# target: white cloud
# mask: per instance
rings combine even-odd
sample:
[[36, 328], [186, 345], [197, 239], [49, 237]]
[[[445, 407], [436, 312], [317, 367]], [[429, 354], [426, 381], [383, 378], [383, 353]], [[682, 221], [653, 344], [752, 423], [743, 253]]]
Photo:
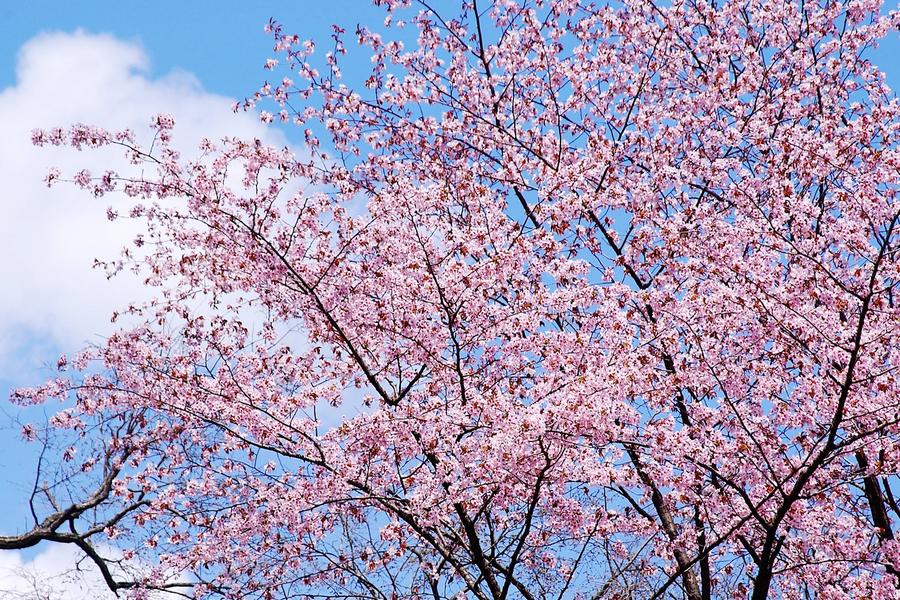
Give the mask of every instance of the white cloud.
[[93, 565], [73, 546], [55, 544], [51, 544], [31, 559], [26, 561], [20, 552], [0, 552], [0, 600], [112, 600], [117, 597], [103, 584], [102, 577]]
[[[50, 543], [29, 559], [24, 558], [22, 552], [0, 552], [0, 600], [117, 600], [117, 596], [107, 587], [99, 570], [78, 548], [70, 544], [54, 544]], [[95, 548], [103, 556], [110, 559], [120, 559], [122, 555], [117, 549], [101, 544]], [[177, 596], [160, 591], [148, 594], [151, 600], [169, 600]], [[129, 573], [142, 572], [140, 565], [133, 563], [124, 563]], [[114, 574], [120, 573], [122, 581], [130, 579], [122, 569], [113, 564], [111, 568]], [[184, 582], [189, 580], [183, 577], [178, 580]], [[183, 588], [177, 588], [183, 593]]]
[[233, 100], [204, 90], [194, 75], [177, 71], [156, 79], [148, 76], [149, 58], [139, 45], [107, 35], [79, 33], [46, 33], [29, 40], [19, 52], [16, 84], [0, 92], [0, 176], [3, 187], [0, 196], [0, 267], [0, 375], [33, 368], [49, 358], [39, 348], [53, 346], [72, 351], [110, 331], [109, 315], [139, 294], [140, 284], [128, 274], [107, 280], [103, 271], [90, 268], [95, 258], [112, 259], [134, 234], [133, 225], [120, 221], [108, 223], [105, 208], [118, 200], [112, 196], [97, 200], [67, 184], [48, 189], [41, 180], [52, 165], [68, 175], [84, 167], [98, 173], [123, 161], [114, 149], [78, 152], [68, 148], [35, 148], [30, 143], [30, 130], [81, 122], [113, 129], [132, 128], [142, 140], [150, 140], [147, 125], [153, 115], [165, 111], [176, 116], [175, 145], [184, 151], [192, 149], [203, 136], [215, 139], [226, 136], [257, 137], [282, 146], [285, 142], [279, 131], [263, 126], [253, 114], [231, 112]]

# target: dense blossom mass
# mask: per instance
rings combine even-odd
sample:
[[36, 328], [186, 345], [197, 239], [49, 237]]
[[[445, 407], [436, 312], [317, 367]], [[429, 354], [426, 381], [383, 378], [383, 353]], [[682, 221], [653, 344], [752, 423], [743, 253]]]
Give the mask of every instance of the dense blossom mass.
[[[75, 543], [101, 567], [110, 587], [142, 597], [154, 589], [231, 598], [712, 599], [900, 598], [900, 505], [900, 309], [895, 305], [900, 265], [900, 105], [866, 52], [900, 25], [877, 1], [629, 0], [602, 5], [572, 0], [472, 0], [452, 15], [424, 1], [380, 0], [386, 20], [350, 33], [336, 26], [325, 51], [270, 22], [277, 56], [264, 64], [276, 77], [241, 106], [298, 126], [306, 145], [297, 152], [239, 139], [207, 141], [193, 161], [174, 150], [172, 118], [157, 116], [153, 143], [140, 145], [133, 134], [83, 126], [34, 132], [35, 144], [123, 148], [134, 169], [104, 173], [49, 174], [98, 194], [116, 194], [109, 216], [141, 220], [145, 233], [108, 270], [137, 269], [154, 299], [122, 309], [122, 328], [101, 345], [59, 362], [60, 378], [14, 394], [20, 404], [67, 400], [49, 425], [71, 442], [58, 457], [85, 492], [67, 507], [47, 493], [31, 532], [0, 538], [0, 547], [20, 547], [44, 540]], [[129, 580], [97, 550], [104, 535], [145, 568]], [[345, 84], [340, 67], [368, 62], [360, 85]], [[46, 440], [47, 431], [29, 425], [25, 436]]]

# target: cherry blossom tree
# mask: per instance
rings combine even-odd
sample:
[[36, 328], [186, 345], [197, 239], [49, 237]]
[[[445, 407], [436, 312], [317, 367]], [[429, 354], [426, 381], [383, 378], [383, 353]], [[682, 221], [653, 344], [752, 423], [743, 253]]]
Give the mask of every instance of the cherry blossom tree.
[[[76, 544], [101, 565], [93, 540], [103, 535], [152, 568], [129, 580], [106, 570], [108, 586], [141, 597], [154, 587], [202, 598], [472, 598], [477, 599], [650, 598], [898, 598], [900, 491], [900, 310], [895, 304], [899, 264], [900, 105], [866, 52], [900, 25], [900, 16], [872, 0], [751, 0], [588, 3], [575, 0], [468, 0], [456, 14], [425, 1], [375, 0], [385, 11], [385, 23], [348, 32], [337, 26], [325, 53], [271, 21], [276, 56], [265, 64], [278, 76], [239, 106], [300, 127], [306, 147], [296, 152], [238, 138], [204, 142], [199, 159], [181, 159], [171, 117], [157, 116], [153, 144], [140, 145], [133, 134], [82, 126], [34, 132], [36, 144], [120, 147], [135, 165], [133, 171], [49, 176], [116, 199], [109, 217], [139, 219], [147, 231], [107, 269], [136, 269], [154, 299], [122, 309], [127, 323], [104, 343], [60, 364], [59, 378], [14, 394], [20, 404], [66, 401], [50, 429], [73, 440], [58, 456], [78, 482], [68, 507], [36, 487], [35, 528], [0, 540], [3, 549], [50, 541]], [[344, 82], [341, 65], [370, 57], [372, 73], [358, 85]], [[194, 588], [167, 583], [188, 572]]]

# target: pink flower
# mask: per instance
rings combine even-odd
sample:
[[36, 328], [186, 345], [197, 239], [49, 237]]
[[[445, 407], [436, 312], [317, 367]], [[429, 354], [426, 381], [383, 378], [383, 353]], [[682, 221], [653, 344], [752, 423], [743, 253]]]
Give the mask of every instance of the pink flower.
[[37, 437], [35, 429], [32, 424], [25, 424], [21, 430], [21, 434], [23, 438], [27, 441], [34, 441]]
[[175, 122], [174, 117], [170, 114], [158, 114], [153, 119], [151, 123], [152, 127], [160, 131], [165, 131], [174, 128]]
[[44, 178], [44, 182], [46, 183], [47, 187], [51, 187], [54, 183], [58, 181], [60, 177], [60, 171], [58, 168], [52, 167]]

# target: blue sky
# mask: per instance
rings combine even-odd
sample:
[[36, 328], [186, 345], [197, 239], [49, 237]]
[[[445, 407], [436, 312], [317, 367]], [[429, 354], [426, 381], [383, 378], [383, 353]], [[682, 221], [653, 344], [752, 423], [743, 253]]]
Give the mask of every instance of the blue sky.
[[[135, 282], [109, 284], [89, 268], [92, 257], [117, 249], [130, 233], [109, 228], [103, 217], [105, 208], [60, 189], [48, 192], [39, 180], [48, 166], [71, 159], [56, 154], [33, 154], [25, 134], [33, 127], [108, 119], [114, 124], [141, 123], [168, 107], [187, 124], [186, 138], [226, 133], [257, 135], [278, 142], [291, 141], [291, 132], [266, 131], [251, 115], [230, 115], [229, 102], [252, 93], [269, 75], [261, 67], [271, 53], [271, 41], [262, 28], [272, 15], [301, 36], [327, 43], [333, 21], [346, 27], [350, 36], [357, 22], [378, 25], [384, 14], [365, 0], [274, 0], [267, 2], [220, 0], [90, 0], [70, 1], [31, 0], [0, 3], [0, 132], [0, 176], [8, 187], [0, 197], [7, 225], [0, 224], [0, 253], [11, 266], [0, 267], [6, 287], [0, 298], [0, 408], [10, 410], [3, 400], [14, 386], [34, 384], [50, 373], [46, 367], [62, 351], [71, 352], [105, 326], [103, 316], [135, 290]], [[26, 527], [23, 501], [33, 465], [33, 449], [23, 447], [16, 428], [6, 428], [0, 415], [0, 534]], [[886, 71], [893, 89], [900, 89], [900, 39], [896, 34], [870, 57]], [[352, 60], [344, 69], [351, 80], [368, 66], [362, 55], [355, 69]], [[457, 0], [438, 3], [456, 7]]]
[[147, 49], [153, 60], [153, 74], [162, 74], [176, 68], [186, 70], [198, 76], [208, 90], [240, 98], [250, 92], [266, 75], [260, 68], [271, 49], [271, 41], [262, 29], [270, 17], [277, 17], [290, 30], [314, 39], [327, 39], [331, 23], [338, 22], [352, 26], [359, 22], [380, 22], [383, 13], [366, 0], [272, 0], [265, 2], [194, 0], [189, 1], [157, 0], [83, 0], [76, 2], [53, 0], [30, 0], [26, 2], [3, 2], [0, 8], [0, 87], [13, 83], [15, 54], [23, 43], [40, 31], [52, 30], [69, 31], [79, 28], [92, 32], [108, 32], [126, 40], [138, 41]]

